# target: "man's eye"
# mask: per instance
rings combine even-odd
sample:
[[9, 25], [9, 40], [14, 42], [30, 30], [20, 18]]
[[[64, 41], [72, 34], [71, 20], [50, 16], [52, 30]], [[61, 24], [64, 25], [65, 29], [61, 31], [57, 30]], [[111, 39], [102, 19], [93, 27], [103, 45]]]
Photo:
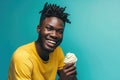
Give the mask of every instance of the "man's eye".
[[59, 34], [63, 34], [63, 30], [59, 30], [58, 32]]
[[48, 31], [53, 30], [51, 27], [46, 27], [46, 28]]

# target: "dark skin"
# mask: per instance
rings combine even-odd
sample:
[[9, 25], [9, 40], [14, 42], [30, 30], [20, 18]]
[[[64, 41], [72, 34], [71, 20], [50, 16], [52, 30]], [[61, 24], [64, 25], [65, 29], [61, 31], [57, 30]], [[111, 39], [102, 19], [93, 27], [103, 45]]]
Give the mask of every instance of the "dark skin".
[[[48, 61], [49, 59], [49, 54], [55, 50], [57, 46], [59, 46], [62, 41], [63, 37], [64, 27], [64, 22], [60, 19], [56, 17], [47, 17], [49, 18], [45, 18], [42, 22], [41, 25], [38, 26], [37, 30], [39, 35], [38, 39], [35, 43], [36, 45], [36, 49], [39, 55], [44, 61]], [[72, 64], [66, 64], [62, 70], [59, 70], [57, 71], [59, 76], [60, 76], [60, 80], [70, 80], [69, 77], [72, 76], [73, 76], [72, 80], [77, 80], [76, 77], [76, 69], [74, 65], [74, 63], [70, 63]]]
[[60, 76], [60, 80], [77, 80], [76, 75], [76, 67], [73, 65], [76, 63], [68, 63], [70, 64], [66, 64], [62, 70], [58, 70], [58, 75]]

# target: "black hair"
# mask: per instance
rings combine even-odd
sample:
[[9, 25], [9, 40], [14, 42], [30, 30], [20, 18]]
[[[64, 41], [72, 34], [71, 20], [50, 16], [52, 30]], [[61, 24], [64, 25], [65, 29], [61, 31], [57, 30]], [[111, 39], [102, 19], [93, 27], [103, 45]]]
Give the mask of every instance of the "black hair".
[[69, 15], [69, 14], [64, 12], [66, 7], [62, 8], [64, 7], [57, 6], [56, 4], [49, 4], [46, 2], [42, 11], [38, 12], [41, 13], [40, 24], [41, 24], [43, 20], [47, 17], [56, 17], [61, 19], [64, 23], [65, 25], [65, 22], [70, 23], [71, 23], [69, 19], [67, 18]]

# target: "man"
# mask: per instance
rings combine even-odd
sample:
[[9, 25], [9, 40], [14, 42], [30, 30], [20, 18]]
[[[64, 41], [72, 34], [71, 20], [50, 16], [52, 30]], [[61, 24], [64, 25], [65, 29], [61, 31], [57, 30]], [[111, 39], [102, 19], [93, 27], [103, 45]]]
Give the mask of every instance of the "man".
[[11, 62], [9, 72], [8, 80], [55, 80], [56, 74], [57, 73], [58, 73], [60, 80], [76, 80], [76, 70], [74, 64], [74, 63], [69, 64], [65, 65], [64, 62], [64, 57], [63, 52], [59, 45], [60, 45], [61, 41], [62, 43], [64, 29], [65, 27], [65, 22], [70, 23], [69, 19], [67, 19], [68, 15], [67, 13], [64, 13], [65, 9], [54, 4], [50, 4], [46, 3], [42, 11], [40, 11], [41, 15], [40, 22], [37, 28], [38, 33], [39, 35], [37, 41], [24, 45], [20, 47], [14, 52]]

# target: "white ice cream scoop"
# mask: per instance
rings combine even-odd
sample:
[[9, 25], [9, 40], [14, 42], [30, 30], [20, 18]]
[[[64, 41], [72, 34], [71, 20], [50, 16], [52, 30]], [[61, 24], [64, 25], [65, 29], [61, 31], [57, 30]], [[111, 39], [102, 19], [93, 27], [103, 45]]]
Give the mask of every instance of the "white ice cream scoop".
[[76, 63], [77, 59], [77, 58], [74, 53], [69, 52], [68, 54], [67, 52], [67, 56], [66, 54], [64, 62], [65, 64], [70, 63]]

